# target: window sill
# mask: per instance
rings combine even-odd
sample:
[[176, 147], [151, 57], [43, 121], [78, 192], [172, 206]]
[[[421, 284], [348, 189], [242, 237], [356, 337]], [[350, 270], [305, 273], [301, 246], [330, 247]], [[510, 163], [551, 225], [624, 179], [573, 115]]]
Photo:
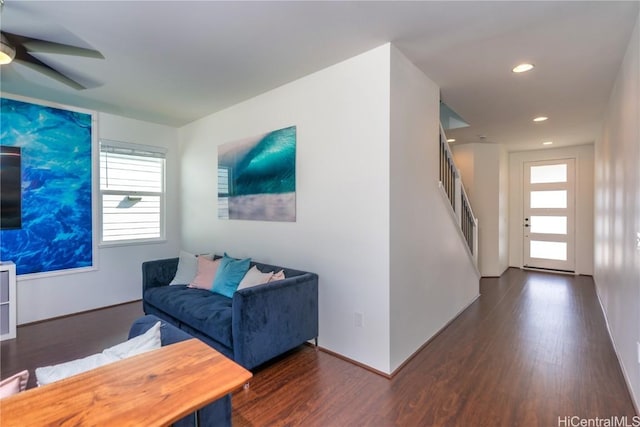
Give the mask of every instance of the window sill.
[[163, 238], [159, 239], [148, 239], [132, 240], [128, 240], [108, 242], [100, 242], [98, 246], [99, 249], [103, 249], [116, 247], [129, 246], [135, 246], [157, 244], [163, 244], [168, 242], [166, 239]]

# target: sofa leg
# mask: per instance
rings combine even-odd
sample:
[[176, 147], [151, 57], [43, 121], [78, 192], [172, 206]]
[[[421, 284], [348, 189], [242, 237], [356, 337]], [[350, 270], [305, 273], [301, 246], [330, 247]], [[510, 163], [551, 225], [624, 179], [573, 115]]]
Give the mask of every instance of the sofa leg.
[[318, 337], [315, 337], [314, 340], [314, 346], [317, 347], [318, 347]]

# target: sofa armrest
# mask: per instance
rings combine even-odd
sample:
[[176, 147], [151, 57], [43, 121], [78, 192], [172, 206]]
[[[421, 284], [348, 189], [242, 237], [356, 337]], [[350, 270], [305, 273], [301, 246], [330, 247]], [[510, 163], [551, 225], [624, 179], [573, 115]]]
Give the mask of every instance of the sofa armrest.
[[179, 257], [174, 258], [155, 260], [143, 262], [142, 267], [142, 273], [143, 293], [147, 289], [155, 287], [168, 285], [175, 276], [177, 270]]
[[279, 281], [244, 289], [234, 293], [232, 307], [232, 325], [234, 360], [246, 368], [251, 369], [269, 360], [318, 336], [318, 276], [313, 273], [306, 273]]

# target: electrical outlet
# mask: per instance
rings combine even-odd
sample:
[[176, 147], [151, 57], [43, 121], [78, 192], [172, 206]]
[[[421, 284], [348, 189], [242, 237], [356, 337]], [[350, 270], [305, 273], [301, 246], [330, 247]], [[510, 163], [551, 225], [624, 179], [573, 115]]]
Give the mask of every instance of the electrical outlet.
[[363, 326], [364, 321], [363, 317], [364, 317], [363, 313], [355, 312], [354, 315], [354, 323], [356, 327], [358, 327], [362, 328]]

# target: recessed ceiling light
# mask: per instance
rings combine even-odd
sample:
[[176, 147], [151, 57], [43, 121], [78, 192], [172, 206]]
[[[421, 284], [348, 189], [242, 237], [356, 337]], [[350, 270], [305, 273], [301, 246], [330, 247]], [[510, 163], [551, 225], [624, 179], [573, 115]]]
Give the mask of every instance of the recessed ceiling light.
[[542, 116], [541, 116], [534, 118], [533, 121], [536, 122], [540, 122], [548, 120], [548, 117]]
[[541, 144], [545, 145], [551, 145], [554, 143], [551, 141], [546, 141]]
[[447, 142], [454, 142], [457, 140], [453, 138], [449, 138], [448, 140], [447, 138]]
[[515, 73], [520, 73], [532, 70], [534, 67], [534, 65], [529, 63], [522, 63], [513, 68], [512, 71]]

